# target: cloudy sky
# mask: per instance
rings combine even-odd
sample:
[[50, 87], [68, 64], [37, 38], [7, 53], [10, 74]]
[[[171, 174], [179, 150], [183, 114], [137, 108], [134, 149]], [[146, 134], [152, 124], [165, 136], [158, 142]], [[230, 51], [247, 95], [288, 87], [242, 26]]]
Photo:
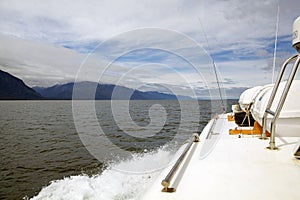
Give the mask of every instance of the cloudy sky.
[[238, 92], [245, 88], [270, 83], [272, 78], [272, 68], [277, 9], [279, 4], [279, 23], [277, 61], [277, 66], [281, 65], [284, 59], [296, 52], [291, 46], [292, 24], [299, 14], [300, 0], [294, 0], [255, 0], [251, 1], [241, 0], [167, 0], [161, 1], [139, 0], [102, 0], [76, 1], [66, 0], [40, 1], [30, 0], [26, 1], [0, 0], [0, 69], [8, 72], [22, 79], [30, 86], [47, 86], [74, 81], [97, 81], [105, 83], [112, 83], [145, 90], [171, 91], [177, 94], [200, 96], [206, 88], [213, 90], [217, 88], [212, 61], [214, 61], [219, 72], [219, 78], [222, 87]]

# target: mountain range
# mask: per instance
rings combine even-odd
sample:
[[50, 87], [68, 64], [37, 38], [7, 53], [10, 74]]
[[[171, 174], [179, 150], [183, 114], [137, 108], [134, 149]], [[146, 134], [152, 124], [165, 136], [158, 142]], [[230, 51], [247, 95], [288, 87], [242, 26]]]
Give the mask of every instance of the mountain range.
[[[93, 82], [80, 82], [76, 83], [71, 82], [71, 83], [55, 85], [51, 87], [34, 87], [33, 89], [42, 95], [45, 99], [60, 99], [69, 100], [73, 99], [88, 100], [94, 99], [99, 100], [125, 100], [129, 99], [134, 100], [174, 100], [178, 99], [175, 95], [162, 93], [153, 91], [149, 92], [149, 91], [145, 92], [121, 86], [110, 84], [100, 84]], [[183, 99], [192, 99], [188, 97], [180, 96], [178, 98]], [[76, 92], [73, 97], [73, 91], [74, 85]]]
[[[6, 72], [0, 70], [0, 99], [4, 100], [16, 100], [20, 99], [29, 100], [52, 99], [59, 100], [69, 100], [73, 99], [88, 100], [96, 99], [97, 100], [128, 100], [126, 99], [135, 100], [170, 100], [183, 99], [187, 100], [192, 98], [185, 96], [178, 96], [170, 94], [162, 93], [154, 91], [146, 91], [146, 92], [125, 87], [111, 84], [101, 84], [93, 82], [88, 82], [70, 83], [55, 85], [51, 87], [37, 87], [31, 88], [25, 84], [22, 80]], [[73, 87], [76, 92], [73, 97]]]
[[0, 99], [3, 100], [27, 100], [42, 99], [42, 96], [34, 90], [26, 85], [22, 80], [16, 77], [15, 77], [8, 73], [1, 70], [0, 71]]

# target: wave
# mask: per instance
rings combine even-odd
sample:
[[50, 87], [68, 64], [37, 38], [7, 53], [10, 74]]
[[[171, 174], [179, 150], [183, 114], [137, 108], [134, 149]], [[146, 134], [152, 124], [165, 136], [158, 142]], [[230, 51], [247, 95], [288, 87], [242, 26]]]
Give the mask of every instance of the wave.
[[96, 175], [90, 176], [83, 174], [80, 175], [67, 177], [61, 180], [50, 181], [50, 185], [43, 188], [37, 196], [30, 199], [34, 200], [40, 200], [44, 199], [51, 200], [84, 200], [130, 200], [139, 199], [139, 197], [147, 187], [152, 182], [162, 169], [163, 169], [169, 165], [171, 161], [176, 159], [180, 153], [180, 150], [176, 153], [171, 149], [167, 147], [163, 147], [155, 151], [143, 153], [144, 154], [133, 154], [131, 159], [108, 164], [108, 167], [103, 172]]

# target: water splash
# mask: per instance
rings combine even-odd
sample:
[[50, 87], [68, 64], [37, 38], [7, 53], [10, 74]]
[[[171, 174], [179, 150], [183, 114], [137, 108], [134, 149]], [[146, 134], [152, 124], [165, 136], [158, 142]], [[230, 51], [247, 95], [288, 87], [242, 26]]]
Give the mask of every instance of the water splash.
[[140, 154], [133, 154], [133, 158], [129, 160], [125, 160], [118, 163], [111, 163], [102, 173], [90, 177], [84, 174], [75, 176], [67, 177], [61, 180], [52, 181], [49, 186], [43, 188], [38, 195], [32, 198], [32, 200], [40, 200], [44, 199], [51, 200], [65, 200], [69, 199], [76, 200], [113, 200], [131, 200], [138, 199], [148, 185], [152, 182], [162, 169], [158, 168], [155, 170], [147, 171], [147, 169], [153, 169], [157, 166], [162, 166], [160, 162], [171, 163], [170, 161], [179, 153], [173, 154], [175, 152], [165, 147], [153, 152], [151, 152]]

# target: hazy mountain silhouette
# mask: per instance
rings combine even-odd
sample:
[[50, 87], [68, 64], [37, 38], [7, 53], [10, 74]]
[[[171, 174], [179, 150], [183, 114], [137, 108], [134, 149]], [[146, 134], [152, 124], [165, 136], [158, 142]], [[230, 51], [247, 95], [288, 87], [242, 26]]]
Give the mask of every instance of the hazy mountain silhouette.
[[42, 99], [42, 96], [34, 90], [26, 85], [22, 80], [8, 73], [1, 70], [0, 71], [0, 99], [3, 100], [27, 100]]
[[[90, 99], [103, 100], [129, 100], [127, 99], [136, 100], [175, 100], [177, 99], [176, 95], [162, 93], [154, 91], [146, 92], [136, 90], [122, 86], [119, 86], [111, 84], [100, 84], [92, 82], [80, 82], [76, 84], [74, 96], [72, 98], [74, 83], [70, 83], [52, 86], [53, 87], [34, 87], [34, 89], [41, 94], [44, 98], [49, 99], [62, 99], [66, 100], [75, 99], [86, 100]], [[191, 99], [190, 97], [180, 96], [179, 95], [178, 99]]]
[[121, 86], [110, 84], [100, 84], [93, 82], [82, 82], [76, 83], [75, 92], [73, 98], [73, 91], [74, 83], [59, 84], [51, 87], [37, 87], [31, 88], [26, 85], [22, 80], [6, 72], [0, 70], [0, 99], [5, 100], [36, 100], [45, 99], [68, 100], [74, 99], [87, 100], [94, 100], [92, 99], [101, 100], [129, 100], [167, 100], [186, 99], [193, 99], [185, 96], [177, 96], [172, 94], [168, 94], [154, 91], [149, 91], [145, 92]]

